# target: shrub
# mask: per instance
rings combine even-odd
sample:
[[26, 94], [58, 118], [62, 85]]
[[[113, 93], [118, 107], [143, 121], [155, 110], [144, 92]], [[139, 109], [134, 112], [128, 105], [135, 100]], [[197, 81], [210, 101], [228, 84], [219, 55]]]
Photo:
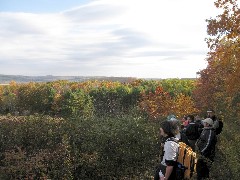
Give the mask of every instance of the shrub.
[[80, 89], [76, 91], [72, 91], [70, 90], [63, 94], [63, 98], [61, 107], [61, 114], [66, 117], [78, 117], [80, 116], [85, 117], [89, 117], [93, 116], [93, 105], [91, 97], [82, 90]]
[[153, 125], [147, 122], [142, 118], [129, 116], [125, 116], [121, 117], [97, 119], [93, 119], [84, 123], [80, 124], [76, 130], [81, 133], [77, 136], [75, 132], [73, 145], [77, 150], [80, 158], [75, 163], [79, 165], [75, 173], [78, 174], [78, 179], [100, 179], [98, 178], [110, 179], [124, 177], [142, 176], [147, 172], [151, 174], [152, 167], [155, 165], [155, 161], [158, 154], [157, 143], [158, 145], [158, 139], [156, 131]]
[[33, 178], [38, 179], [42, 178], [57, 179], [120, 179], [137, 177], [145, 178], [152, 174], [154, 169], [159, 152], [158, 151], [158, 128], [155, 128], [155, 124], [149, 123], [143, 118], [138, 116], [132, 115], [119, 116], [114, 118], [80, 118], [66, 120], [62, 119], [36, 115], [27, 118], [7, 116], [0, 118], [0, 152], [1, 156], [0, 165], [0, 178], [5, 179]]

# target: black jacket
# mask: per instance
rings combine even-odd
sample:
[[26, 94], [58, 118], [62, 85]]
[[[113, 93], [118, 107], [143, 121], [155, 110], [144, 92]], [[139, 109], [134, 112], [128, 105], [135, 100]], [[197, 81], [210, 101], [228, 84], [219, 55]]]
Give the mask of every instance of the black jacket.
[[186, 135], [189, 140], [197, 140], [200, 136], [199, 129], [199, 125], [197, 123], [193, 122], [191, 122], [186, 128], [186, 132], [185, 130]]
[[216, 134], [213, 128], [211, 127], [204, 127], [199, 139], [198, 138], [196, 145], [197, 143], [197, 148], [200, 153], [204, 156], [208, 158], [213, 159], [213, 158], [215, 154], [215, 146], [217, 141]]
[[190, 144], [187, 137], [185, 133], [181, 131], [180, 134], [181, 138], [180, 136], [179, 142], [183, 142], [187, 145], [190, 146]]

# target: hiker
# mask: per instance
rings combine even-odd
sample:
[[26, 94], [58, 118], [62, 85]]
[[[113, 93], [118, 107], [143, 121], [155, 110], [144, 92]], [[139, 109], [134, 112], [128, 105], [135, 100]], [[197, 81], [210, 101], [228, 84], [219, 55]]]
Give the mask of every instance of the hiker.
[[217, 118], [215, 114], [215, 111], [211, 109], [209, 110], [207, 110], [207, 117], [212, 119], [213, 121], [213, 127], [215, 130], [219, 127], [219, 123]]
[[182, 121], [182, 123], [184, 127], [185, 128], [189, 123], [188, 119], [187, 121], [187, 116], [184, 115], [184, 116], [181, 121]]
[[214, 110], [208, 110], [207, 113], [208, 113], [208, 117], [210, 117], [212, 119], [214, 124], [213, 125], [214, 130], [215, 128], [216, 135], [218, 135], [222, 132], [223, 128], [223, 123], [222, 119], [216, 117]]
[[198, 124], [194, 122], [194, 116], [192, 115], [188, 115], [187, 118], [188, 121], [190, 122], [186, 128], [186, 129], [185, 133], [188, 139], [189, 144], [193, 151], [195, 151], [195, 145], [197, 140], [200, 136], [199, 130], [199, 126]]
[[176, 123], [171, 123], [171, 121], [166, 121], [168, 120], [164, 121], [163, 121], [160, 126], [160, 134], [166, 141], [162, 144], [163, 146], [163, 151], [164, 153], [159, 166], [156, 171], [155, 175], [154, 180], [175, 180], [176, 178], [176, 171], [177, 163], [178, 151], [179, 145], [177, 141], [178, 141], [175, 137], [175, 136], [178, 132], [178, 128]]
[[176, 125], [178, 129], [178, 133], [174, 136], [180, 141], [178, 142], [183, 142], [187, 145], [190, 146], [190, 144], [187, 137], [185, 133], [185, 131], [186, 130], [182, 129], [182, 125], [180, 125], [180, 121], [173, 117], [173, 119], [172, 117], [169, 121], [172, 123], [176, 124]]
[[199, 134], [200, 135], [204, 127], [202, 123], [202, 121], [203, 119], [199, 117], [201, 116], [197, 115], [195, 117], [195, 122], [198, 126], [198, 130]]
[[196, 151], [200, 154], [200, 158], [199, 156], [196, 167], [197, 175], [197, 180], [200, 180], [205, 178], [209, 178], [209, 169], [214, 159], [215, 153], [215, 147], [217, 140], [215, 131], [213, 128], [213, 121], [211, 118], [207, 118], [202, 121], [204, 126], [203, 130], [199, 138], [196, 143]]

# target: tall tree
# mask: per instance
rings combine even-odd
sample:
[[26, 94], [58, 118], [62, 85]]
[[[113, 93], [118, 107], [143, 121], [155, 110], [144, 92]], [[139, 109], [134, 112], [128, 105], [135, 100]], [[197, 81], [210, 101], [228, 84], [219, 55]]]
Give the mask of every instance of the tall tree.
[[200, 77], [198, 81], [197, 88], [194, 94], [199, 106], [203, 108], [211, 107], [219, 110], [223, 110], [227, 104], [240, 107], [240, 39], [239, 41], [240, 34], [240, 11], [239, 6], [237, 0], [216, 0], [215, 3], [216, 8], [221, 9], [222, 13], [215, 17], [207, 20], [208, 24], [207, 28], [208, 36], [206, 40], [210, 49], [207, 58], [208, 64], [207, 68], [200, 72]]

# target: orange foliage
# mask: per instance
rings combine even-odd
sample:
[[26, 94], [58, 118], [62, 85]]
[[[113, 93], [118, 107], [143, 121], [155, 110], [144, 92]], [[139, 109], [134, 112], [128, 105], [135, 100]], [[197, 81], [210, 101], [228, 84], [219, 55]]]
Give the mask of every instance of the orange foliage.
[[187, 96], [183, 94], [179, 94], [174, 98], [171, 97], [168, 92], [163, 92], [165, 91], [161, 87], [157, 87], [154, 93], [151, 92], [147, 94], [145, 92], [142, 96], [142, 100], [140, 104], [141, 109], [147, 113], [151, 119], [164, 118], [168, 116], [170, 114], [174, 114], [178, 116], [176, 117], [182, 117], [185, 115], [189, 114], [198, 113], [197, 107], [196, 109], [195, 106], [193, 99], [189, 96]]
[[198, 107], [206, 110], [206, 108], [212, 108], [218, 111], [222, 111], [233, 110], [237, 111], [236, 105], [240, 103], [240, 59], [240, 15], [240, 10], [238, 6], [237, 0], [216, 0], [215, 5], [218, 8], [223, 10], [221, 14], [214, 18], [207, 20], [208, 24], [208, 36], [207, 42], [210, 48], [207, 59], [208, 63], [208, 67], [200, 72], [201, 77], [198, 80], [197, 88], [194, 92], [194, 97], [196, 101]]
[[169, 94], [168, 93], [163, 91], [162, 87], [157, 87], [154, 93], [150, 92], [148, 94], [144, 93], [142, 95], [142, 100], [140, 103], [140, 108], [148, 114], [151, 119], [153, 119], [165, 117], [171, 113], [172, 106], [173, 102]]
[[239, 25], [240, 23], [240, 11], [238, 5], [238, 0], [216, 0], [214, 4], [218, 9], [222, 9], [222, 14], [219, 14], [216, 18], [212, 18], [206, 21], [208, 22], [207, 31], [209, 36], [212, 36], [207, 39], [208, 46], [213, 50], [218, 46], [220, 41], [224, 38], [226, 38], [229, 40], [234, 41], [236, 37], [237, 38], [239, 37], [240, 31]]
[[193, 99], [189, 96], [184, 95], [182, 94], [178, 94], [174, 102], [174, 106], [173, 109], [176, 114], [180, 117], [184, 117], [184, 115], [193, 114], [198, 113], [198, 109], [194, 107], [196, 106], [195, 105]]

